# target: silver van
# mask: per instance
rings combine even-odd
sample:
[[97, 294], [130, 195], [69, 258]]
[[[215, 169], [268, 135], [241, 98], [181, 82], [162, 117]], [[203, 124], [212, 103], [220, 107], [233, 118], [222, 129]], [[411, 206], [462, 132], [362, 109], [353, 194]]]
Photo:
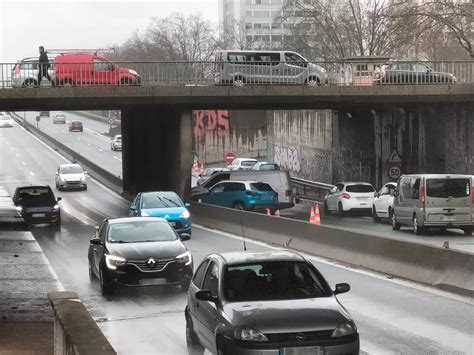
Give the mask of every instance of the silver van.
[[236, 86], [242, 86], [246, 84], [305, 84], [311, 86], [328, 83], [328, 76], [327, 72], [324, 68], [309, 61], [297, 53], [289, 51], [266, 51], [260, 50], [256, 51], [246, 50], [224, 50], [216, 53], [215, 60], [215, 84], [232, 84]]
[[402, 225], [412, 226], [415, 234], [421, 234], [429, 228], [461, 228], [467, 236], [472, 235], [473, 225], [473, 192], [473, 175], [461, 175], [431, 174], [429, 175], [405, 175], [400, 178], [395, 191], [391, 221], [393, 230], [399, 230]]
[[269, 171], [251, 170], [241, 170], [237, 171], [224, 171], [215, 173], [200, 185], [192, 188], [191, 191], [192, 198], [201, 194], [204, 193], [220, 181], [230, 180], [237, 181], [254, 181], [263, 182], [269, 184], [278, 195], [280, 209], [289, 208], [293, 207], [294, 203], [292, 193], [291, 179], [288, 171], [278, 170]]

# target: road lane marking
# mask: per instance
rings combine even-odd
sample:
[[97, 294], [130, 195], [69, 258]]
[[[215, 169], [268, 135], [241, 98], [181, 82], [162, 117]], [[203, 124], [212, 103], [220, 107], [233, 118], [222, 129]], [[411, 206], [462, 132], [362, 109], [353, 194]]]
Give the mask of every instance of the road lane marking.
[[17, 153], [16, 152], [16, 157], [20, 157], [21, 156]]
[[23, 164], [21, 165], [26, 166], [26, 163], [24, 162], [21, 163]]
[[32, 172], [30, 172], [30, 175], [32, 176], [36, 175]]
[[11, 150], [13, 151], [15, 148], [14, 147], [10, 147]]
[[99, 148], [99, 151], [101, 152], [105, 151], [103, 149]]

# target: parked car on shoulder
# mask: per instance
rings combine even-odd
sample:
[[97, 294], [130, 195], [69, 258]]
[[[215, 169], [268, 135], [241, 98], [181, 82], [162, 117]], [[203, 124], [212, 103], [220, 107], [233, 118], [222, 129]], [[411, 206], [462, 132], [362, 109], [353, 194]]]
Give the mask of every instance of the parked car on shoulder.
[[340, 216], [349, 211], [364, 211], [371, 212], [373, 204], [375, 189], [370, 183], [360, 182], [339, 182], [329, 191], [325, 197], [324, 204], [324, 208], [325, 214], [329, 215], [333, 212], [338, 212]]
[[33, 185], [29, 186], [22, 186], [16, 188], [13, 198], [13, 202], [15, 203], [17, 210], [22, 216], [26, 223], [37, 224], [47, 223], [59, 226], [61, 221], [60, 205], [57, 203], [61, 200], [61, 196], [56, 198], [50, 186], [46, 185]]
[[379, 222], [381, 218], [391, 218], [393, 206], [394, 194], [397, 184], [398, 183], [393, 182], [389, 182], [384, 185], [379, 191], [375, 193], [373, 205], [372, 210], [372, 215], [375, 222]]
[[375, 73], [374, 82], [378, 84], [446, 84], [457, 83], [457, 79], [453, 74], [444, 72], [437, 72], [425, 64], [421, 63], [394, 62], [392, 63], [388, 63], [384, 65]]
[[258, 162], [250, 169], [253, 170], [280, 170], [280, 168], [278, 164], [271, 163], [267, 162]]
[[166, 220], [160, 218], [144, 217], [106, 219], [102, 222], [90, 242], [88, 253], [89, 277], [91, 281], [98, 278], [102, 295], [112, 295], [116, 286], [150, 286], [168, 284], [179, 285], [182, 290], [188, 290], [193, 272], [193, 257], [181, 241], [189, 240], [189, 235], [184, 234], [179, 237]]
[[467, 236], [472, 235], [474, 223], [473, 219], [474, 213], [474, 189], [473, 185], [474, 179], [472, 175], [443, 174], [421, 174], [417, 175], [404, 175], [399, 179], [394, 197], [392, 220], [392, 228], [397, 231], [403, 226], [409, 226], [413, 228], [413, 232], [418, 235], [429, 229], [461, 228]]
[[87, 190], [87, 180], [86, 173], [79, 164], [61, 164], [58, 168], [56, 172], [55, 180], [56, 188], [60, 191], [64, 189], [78, 189]]
[[83, 125], [81, 121], [73, 120], [75, 121], [71, 121], [69, 125], [69, 132], [83, 132]]
[[192, 224], [191, 220], [191, 216], [188, 210], [190, 206], [188, 203], [184, 203], [180, 197], [175, 192], [169, 191], [155, 191], [151, 192], [141, 192], [136, 195], [129, 209], [129, 216], [161, 217], [168, 221], [178, 234], [187, 234], [191, 235]]
[[251, 170], [253, 166], [257, 163], [257, 160], [252, 158], [236, 158], [227, 167], [230, 170]]
[[6, 113], [0, 115], [0, 127], [13, 127], [14, 125], [14, 121], [11, 115]]
[[360, 348], [358, 331], [352, 316], [335, 296], [350, 291], [350, 285], [346, 283], [336, 284], [334, 291], [316, 267], [299, 254], [287, 251], [273, 251], [271, 252], [231, 252], [208, 255], [197, 268], [189, 288], [185, 311], [186, 329], [186, 340], [189, 354], [203, 354], [206, 348], [211, 354], [246, 354], [250, 355], [271, 354], [335, 354], [358, 355]]
[[278, 210], [278, 195], [269, 184], [255, 181], [226, 181], [218, 183], [206, 192], [202, 194], [194, 196], [193, 199], [203, 203], [212, 204], [224, 207], [246, 210], [261, 210], [268, 208], [273, 211]]
[[203, 173], [199, 175], [199, 177], [197, 181], [197, 185], [201, 185], [202, 183], [208, 179], [213, 175], [218, 172], [224, 171], [228, 171], [231, 169], [218, 167], [214, 167], [212, 168], [206, 168], [203, 172]]
[[62, 86], [103, 85], [141, 85], [141, 77], [136, 71], [128, 68], [123, 68], [101, 56], [90, 54], [63, 54], [56, 56], [55, 61], [54, 70], [56, 85]]
[[[11, 83], [12, 87], [38, 87], [38, 57], [32, 57], [30, 58], [25, 58], [20, 61], [13, 66], [11, 74]], [[48, 70], [48, 74], [49, 74], [54, 84], [54, 61], [50, 60], [50, 66]]]
[[117, 150], [121, 151], [122, 149], [122, 135], [116, 135], [112, 138], [111, 143], [111, 150], [113, 151], [117, 151]]
[[53, 119], [53, 123], [56, 124], [60, 124], [58, 123], [65, 124], [66, 122], [66, 116], [63, 114], [56, 114]]

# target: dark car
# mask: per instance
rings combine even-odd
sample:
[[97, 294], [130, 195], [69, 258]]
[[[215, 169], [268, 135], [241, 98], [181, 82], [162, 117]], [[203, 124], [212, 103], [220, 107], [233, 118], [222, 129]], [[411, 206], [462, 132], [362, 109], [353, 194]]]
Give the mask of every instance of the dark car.
[[69, 125], [69, 132], [76, 131], [82, 132], [83, 130], [83, 125], [81, 121], [72, 121]]
[[388, 63], [382, 66], [375, 74], [374, 82], [380, 84], [445, 84], [456, 83], [457, 79], [453, 74], [444, 72], [437, 72], [423, 63], [410, 63], [403, 62], [399, 63]]
[[177, 284], [184, 290], [188, 289], [193, 271], [193, 262], [191, 254], [181, 241], [188, 240], [191, 236], [184, 234], [179, 237], [166, 220], [154, 217], [128, 217], [105, 220], [101, 223], [95, 235], [91, 240], [88, 253], [89, 275], [90, 279], [99, 278], [102, 295], [112, 295], [115, 285], [130, 286], [148, 286], [166, 284]]
[[55, 225], [60, 225], [61, 218], [59, 202], [62, 197], [55, 198], [53, 191], [48, 185], [39, 185], [37, 186], [28, 186], [18, 187], [15, 192], [13, 198], [13, 202], [15, 203], [17, 210], [21, 215], [27, 224], [28, 223], [35, 224], [48, 223]]
[[342, 354], [359, 354], [359, 336], [356, 326], [349, 313], [334, 296], [349, 291], [350, 287], [347, 283], [337, 284], [333, 292], [325, 279], [313, 265], [298, 254], [284, 251], [254, 253], [246, 252], [234, 252], [208, 255], [195, 272], [188, 294], [188, 303], [185, 310], [187, 346], [190, 354], [202, 354], [206, 348], [213, 354], [321, 354], [327, 355]]
[[40, 111], [40, 112], [39, 116], [42, 117], [50, 117], [50, 112], [48, 111]]

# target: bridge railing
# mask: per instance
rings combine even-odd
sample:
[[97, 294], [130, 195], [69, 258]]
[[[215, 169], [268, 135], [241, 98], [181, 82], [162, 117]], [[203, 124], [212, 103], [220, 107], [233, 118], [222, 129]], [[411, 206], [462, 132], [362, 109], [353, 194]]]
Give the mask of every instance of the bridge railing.
[[474, 61], [393, 61], [386, 63], [337, 61], [311, 62], [247, 61], [239, 61], [237, 57], [232, 61], [218, 62], [214, 61], [204, 62], [119, 62], [97, 61], [88, 63], [52, 62], [48, 65], [29, 60], [16, 63], [0, 63], [0, 88], [24, 88], [44, 86], [128, 86], [132, 85], [149, 86], [172, 86], [251, 85], [349, 85], [354, 86], [406, 84], [411, 85], [440, 84], [474, 84]]

